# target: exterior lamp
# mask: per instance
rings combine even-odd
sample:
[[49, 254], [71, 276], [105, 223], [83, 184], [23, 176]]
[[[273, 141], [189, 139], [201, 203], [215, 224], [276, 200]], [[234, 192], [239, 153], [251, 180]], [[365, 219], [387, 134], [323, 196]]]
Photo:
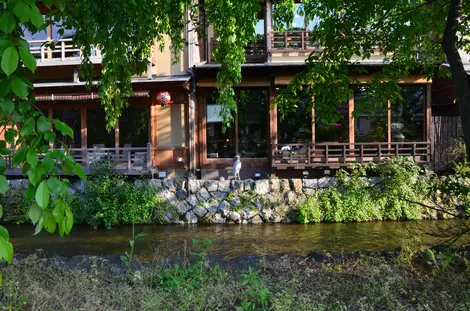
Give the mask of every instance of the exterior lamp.
[[156, 102], [163, 107], [165, 107], [169, 104], [171, 103], [171, 96], [169, 92], [165, 91], [161, 91], [156, 94]]

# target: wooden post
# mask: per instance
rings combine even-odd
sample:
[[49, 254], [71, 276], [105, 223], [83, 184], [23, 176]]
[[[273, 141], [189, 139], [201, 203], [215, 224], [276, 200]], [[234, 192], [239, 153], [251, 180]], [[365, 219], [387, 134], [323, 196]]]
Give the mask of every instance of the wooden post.
[[80, 112], [81, 120], [81, 142], [83, 165], [87, 165], [87, 150], [86, 152], [87, 146], [87, 112], [86, 108], [81, 108]]
[[[312, 107], [311, 112], [312, 121], [311, 130], [312, 133], [311, 138], [312, 145], [315, 145], [316, 141], [316, 136], [315, 129], [316, 131], [315, 113], [315, 109], [316, 108]], [[313, 98], [312, 99], [313, 101]]]
[[[269, 112], [269, 121], [270, 127], [269, 125], [270, 135], [270, 147], [272, 151], [271, 156], [272, 157], [271, 162], [274, 164], [276, 156], [276, 151], [278, 143], [278, 125], [277, 110], [277, 106], [274, 106]], [[271, 81], [271, 85], [269, 89], [269, 96], [268, 104], [270, 108], [272, 106], [271, 105], [275, 98], [275, 88], [272, 81]]]
[[392, 121], [392, 114], [391, 107], [391, 103], [389, 100], [387, 103], [387, 138], [389, 153], [391, 152], [392, 133], [391, 125]]
[[348, 110], [349, 130], [348, 128], [349, 134], [349, 140], [350, 146], [349, 144], [350, 154], [355, 152], [355, 147], [354, 149], [355, 139], [355, 130], [353, 114], [355, 104], [354, 97], [355, 96], [351, 96], [348, 100]]
[[157, 139], [157, 114], [156, 95], [154, 90], [150, 94], [151, 98], [150, 117], [150, 142], [152, 146], [153, 151], [152, 154], [152, 160], [153, 166], [158, 166], [157, 157], [158, 144]]
[[432, 112], [431, 108], [432, 100], [431, 95], [432, 97], [432, 84], [427, 83], [425, 87], [425, 95], [424, 104], [425, 108], [424, 119], [425, 130], [424, 128], [425, 137], [424, 137], [427, 142], [431, 141], [431, 131], [432, 133], [431, 124]]
[[266, 53], [268, 56], [268, 63], [271, 59], [271, 54], [270, 52], [273, 46], [272, 45], [272, 36], [271, 38], [272, 30], [272, 0], [266, 0], [265, 6], [265, 28], [266, 48]]
[[[52, 40], [52, 25], [49, 25], [47, 28], [47, 39], [49, 42], [49, 44]], [[47, 51], [47, 59], [52, 59], [53, 57], [52, 58], [53, 54], [52, 56], [52, 51], [48, 46]]]
[[[235, 153], [236, 155], [239, 154], [239, 143], [238, 126], [238, 113], [235, 113], [235, 146]], [[238, 106], [238, 101], [236, 98], [237, 104]]]
[[116, 158], [115, 159], [115, 166], [116, 164], [116, 167], [119, 162], [119, 155], [120, 139], [120, 135], [119, 118], [116, 122], [115, 127], [115, 149], [116, 147], [115, 154]]

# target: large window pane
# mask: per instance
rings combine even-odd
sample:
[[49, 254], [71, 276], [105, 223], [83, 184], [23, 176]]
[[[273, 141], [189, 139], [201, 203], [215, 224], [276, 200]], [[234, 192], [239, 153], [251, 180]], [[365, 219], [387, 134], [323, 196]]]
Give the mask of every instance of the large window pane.
[[401, 88], [401, 95], [402, 99], [395, 103], [391, 103], [392, 119], [392, 141], [396, 142], [407, 141], [424, 141], [424, 85], [403, 85]]
[[88, 108], [87, 111], [87, 125], [88, 129], [87, 134], [87, 143], [88, 147], [98, 147], [115, 148], [115, 131], [113, 130], [109, 133], [106, 129], [105, 111], [101, 108]]
[[355, 119], [355, 142], [386, 142], [388, 139], [388, 129], [387, 112], [383, 110], [369, 111], [365, 112], [369, 101], [366, 94], [366, 86], [361, 86], [356, 88], [355, 93], [355, 110], [358, 109], [361, 113]]
[[337, 122], [327, 124], [322, 122], [315, 122], [315, 140], [317, 143], [326, 142], [334, 142], [345, 143], [349, 141], [349, 107], [348, 103], [344, 103], [337, 106], [340, 113], [340, 118]]
[[312, 138], [312, 110], [308, 106], [309, 99], [305, 98], [298, 102], [298, 108], [294, 111], [286, 115], [282, 116], [278, 115], [278, 141], [280, 144], [305, 143], [311, 142]]
[[238, 108], [238, 114], [237, 118], [238, 122], [238, 149], [241, 157], [260, 158], [266, 158], [268, 153], [267, 150], [267, 140], [268, 136], [267, 129], [267, 111], [268, 107], [266, 90], [253, 89], [237, 90]]
[[[53, 109], [53, 118], [58, 119], [66, 123], [70, 127], [72, 128], [74, 135], [73, 139], [68, 136], [63, 136], [57, 131], [58, 137], [56, 138], [66, 146], [73, 148], [81, 148], [81, 118], [79, 109], [71, 109], [61, 110]], [[54, 147], [60, 148], [62, 144], [59, 144]], [[47, 112], [45, 115], [47, 116]]]
[[121, 147], [127, 146], [138, 147], [144, 147], [149, 141], [148, 132], [149, 134], [149, 107], [129, 107], [123, 111], [122, 115], [119, 119], [119, 127], [120, 143]]
[[217, 91], [208, 91], [206, 98], [206, 120], [207, 124], [206, 128], [207, 148], [207, 158], [233, 158], [236, 154], [235, 133], [234, 126], [227, 128], [224, 133], [222, 119], [220, 115], [220, 106], [216, 104], [217, 95]]

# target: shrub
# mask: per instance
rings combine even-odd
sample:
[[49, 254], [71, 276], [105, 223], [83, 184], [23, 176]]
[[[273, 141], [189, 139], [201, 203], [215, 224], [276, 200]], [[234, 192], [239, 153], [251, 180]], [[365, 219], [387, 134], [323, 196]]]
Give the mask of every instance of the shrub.
[[[420, 203], [425, 201], [427, 185], [425, 180], [422, 176], [422, 168], [407, 158], [392, 158], [382, 164], [376, 165], [367, 164], [351, 166], [350, 171], [340, 170], [336, 175], [336, 183], [322, 192], [318, 192], [299, 206], [297, 220], [303, 223], [326, 221], [324, 222], [340, 222], [367, 221], [387, 219], [393, 220], [404, 219], [421, 219], [422, 207], [414, 202]], [[381, 178], [380, 184], [373, 185], [367, 177], [372, 174], [377, 175]]]
[[10, 186], [10, 188], [5, 195], [1, 197], [0, 204], [3, 206], [4, 212], [2, 219], [2, 222], [9, 223], [20, 224], [29, 223], [29, 219], [28, 212], [30, 207], [33, 202], [27, 200], [25, 194], [27, 189], [22, 184], [15, 186]]
[[119, 224], [146, 224], [154, 222], [159, 223], [163, 223], [163, 216], [168, 208], [165, 202], [157, 196], [156, 190], [145, 183], [138, 186], [136, 184], [128, 182], [126, 177], [115, 173], [110, 167], [109, 163], [104, 162], [96, 165], [93, 169], [93, 173], [82, 190], [77, 190], [72, 200], [72, 208], [75, 217], [76, 223], [87, 223], [95, 227], [102, 225], [109, 228]]

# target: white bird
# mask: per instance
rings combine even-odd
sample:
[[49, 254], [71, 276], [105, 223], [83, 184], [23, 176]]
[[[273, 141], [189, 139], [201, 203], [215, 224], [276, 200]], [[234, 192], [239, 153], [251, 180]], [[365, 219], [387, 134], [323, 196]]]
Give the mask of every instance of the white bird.
[[235, 156], [236, 160], [233, 165], [233, 171], [234, 179], [236, 179], [240, 180], [240, 172], [242, 165], [240, 159], [240, 155], [237, 155]]

